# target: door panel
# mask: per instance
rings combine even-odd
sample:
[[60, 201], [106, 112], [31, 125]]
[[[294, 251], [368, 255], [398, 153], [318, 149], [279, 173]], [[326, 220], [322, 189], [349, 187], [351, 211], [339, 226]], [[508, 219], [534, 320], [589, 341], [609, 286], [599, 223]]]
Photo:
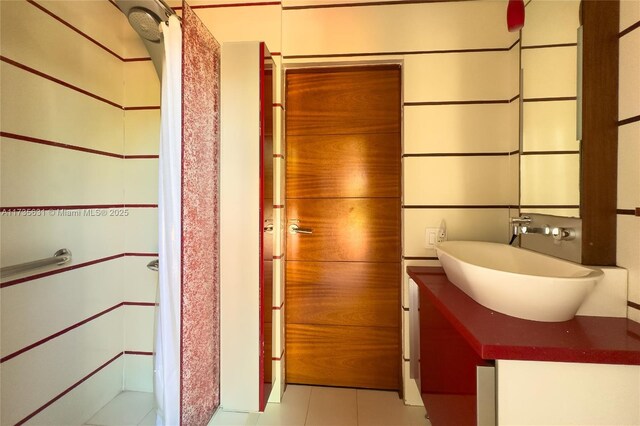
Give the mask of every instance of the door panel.
[[397, 389], [399, 381], [398, 359], [400, 355], [396, 328], [387, 328], [290, 324], [287, 329], [287, 380], [292, 383], [384, 389]]
[[320, 71], [289, 73], [296, 76], [287, 80], [287, 106], [286, 115], [288, 135], [328, 134], [400, 132], [400, 108], [399, 67], [378, 68], [379, 71], [372, 71], [370, 67], [360, 69], [351, 69], [329, 72]]
[[395, 263], [325, 262], [289, 262], [286, 274], [287, 292], [286, 309], [286, 319], [288, 323], [325, 325], [344, 325], [398, 327], [399, 323], [397, 300], [400, 298], [398, 284], [400, 277], [400, 267]]
[[289, 234], [287, 238], [287, 260], [398, 262], [400, 254], [400, 202], [398, 198], [340, 199], [288, 199], [286, 209], [287, 219], [299, 219], [301, 227], [313, 229], [313, 235]]
[[389, 158], [400, 158], [399, 133], [337, 135], [292, 136], [288, 138], [287, 151], [287, 197], [296, 198], [341, 197], [400, 197], [400, 183], [399, 162], [389, 161]]
[[401, 238], [400, 193], [401, 182], [400, 107], [400, 68], [396, 66], [373, 66], [354, 68], [330, 68], [288, 71], [286, 75], [286, 137], [287, 153], [286, 212], [287, 220], [299, 219], [299, 228], [312, 228], [313, 234], [287, 233], [286, 246], [285, 325], [286, 331], [286, 381], [294, 383], [386, 389], [400, 389], [401, 348], [400, 329]]

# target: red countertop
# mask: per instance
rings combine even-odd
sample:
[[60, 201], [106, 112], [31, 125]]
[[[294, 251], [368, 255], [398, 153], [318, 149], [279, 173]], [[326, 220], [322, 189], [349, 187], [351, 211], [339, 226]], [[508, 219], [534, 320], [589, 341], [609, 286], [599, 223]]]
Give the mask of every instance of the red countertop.
[[431, 300], [437, 308], [467, 341], [483, 360], [491, 360], [501, 359], [514, 360], [571, 362], [640, 365], [640, 324], [624, 318], [576, 316], [572, 320], [554, 323], [525, 320], [505, 315], [491, 310], [477, 303], [448, 280], [442, 268], [408, 266], [407, 272]]

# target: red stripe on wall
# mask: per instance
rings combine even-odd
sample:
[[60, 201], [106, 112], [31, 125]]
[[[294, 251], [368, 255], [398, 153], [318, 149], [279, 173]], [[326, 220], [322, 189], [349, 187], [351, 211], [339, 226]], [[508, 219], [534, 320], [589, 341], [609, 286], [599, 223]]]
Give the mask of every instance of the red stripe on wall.
[[124, 351], [124, 354], [127, 355], [138, 355], [149, 356], [153, 356], [154, 354], [154, 352], [141, 351]]
[[284, 154], [273, 154], [273, 158], [280, 158], [284, 159]]
[[284, 306], [285, 302], [283, 300], [281, 304], [279, 305], [281, 306], [274, 306], [273, 305], [272, 310], [281, 310]]
[[121, 109], [124, 108], [120, 105], [103, 97], [94, 94], [86, 90], [49, 75], [17, 62], [4, 56], [0, 56], [0, 60], [4, 62], [26, 71], [61, 85], [68, 88], [105, 103]]
[[17, 351], [5, 356], [0, 359], [0, 364], [5, 362], [20, 355], [45, 343], [79, 327], [114, 310], [122, 306], [124, 302], [121, 302], [94, 315], [68, 327], [60, 331], [42, 339]]
[[124, 257], [124, 253], [114, 255], [102, 258], [54, 270], [32, 275], [30, 276], [8, 281], [0, 284], [0, 288], [4, 288], [8, 287], [29, 281], [46, 277], [66, 272], [85, 267], [108, 261], [122, 257]]
[[4, 288], [30, 281], [54, 275], [94, 265], [100, 263], [116, 259], [127, 256], [157, 256], [157, 253], [122, 253], [98, 259], [54, 270], [36, 274], [5, 282], [0, 284], [0, 288]]
[[87, 153], [105, 156], [122, 159], [158, 159], [159, 155], [154, 154], [132, 155], [126, 155], [105, 151], [82, 147], [54, 141], [37, 138], [29, 136], [5, 132], [0, 132], [0, 136], [22, 141], [60, 148], [72, 150]]
[[34, 143], [66, 149], [99, 155], [122, 159], [124, 156], [120, 154], [104, 151], [81, 147], [53, 141], [22, 135], [6, 132], [0, 132], [0, 136], [22, 141]]
[[275, 361], [279, 361], [283, 358], [285, 353], [285, 349], [283, 349], [280, 355], [280, 357], [272, 357], [272, 360]]
[[158, 306], [158, 304], [153, 302], [122, 302], [123, 306], [134, 306], [153, 307]]
[[[121, 56], [106, 46], [72, 25], [68, 22], [63, 19], [33, 0], [27, 0], [27, 2], [48, 15], [57, 21], [61, 23], [70, 29], [83, 37], [110, 54], [120, 60], [125, 62], [136, 61], [142, 61], [151, 60], [151, 57], [141, 58], [125, 58]], [[118, 6], [114, 3], [113, 3], [116, 7]]]
[[284, 205], [273, 205], [273, 209], [280, 209], [284, 208]]
[[[197, 9], [218, 8], [239, 7], [262, 6], [268, 6], [281, 5], [281, 1], [274, 1], [272, 2], [257, 2], [239, 3], [235, 3], [227, 4], [229, 3], [219, 4], [197, 5], [190, 6], [191, 9]], [[182, 7], [175, 7], [174, 10], [182, 10]]]
[[144, 155], [125, 155], [124, 154], [123, 159], [127, 160], [130, 159], [159, 159], [159, 155], [151, 154], [146, 154]]
[[[13, 60], [4, 56], [0, 55], [0, 61], [4, 62], [43, 78], [90, 97], [120, 109], [125, 109], [125, 107], [103, 97], [97, 95], [79, 87], [47, 74]], [[139, 107], [126, 107], [127, 109], [134, 110]], [[140, 107], [141, 108], [146, 109], [151, 107]]]
[[67, 205], [45, 206], [22, 206], [0, 207], [0, 212], [9, 212], [32, 211], [36, 211], [40, 210], [44, 211], [59, 210], [90, 210], [97, 209], [99, 210], [113, 208], [111, 209], [124, 208], [157, 208], [158, 204], [111, 204], [107, 205]]
[[128, 107], [124, 107], [122, 108], [126, 111], [145, 110], [159, 110], [162, 108], [159, 106], [152, 105], [150, 106], [138, 106]]
[[274, 255], [273, 258], [273, 260], [278, 260], [283, 259], [284, 255]]
[[120, 352], [109, 360], [78, 381], [62, 392], [45, 404], [15, 424], [19, 426], [25, 423], [48, 407], [94, 375], [106, 367], [124, 354]]

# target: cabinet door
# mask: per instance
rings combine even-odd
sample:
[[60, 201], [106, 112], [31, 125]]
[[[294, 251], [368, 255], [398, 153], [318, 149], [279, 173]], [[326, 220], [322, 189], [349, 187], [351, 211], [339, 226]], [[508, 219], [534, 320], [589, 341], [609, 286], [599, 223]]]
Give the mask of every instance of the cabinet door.
[[478, 380], [477, 366], [491, 366], [492, 364], [482, 359], [450, 323], [430, 301], [424, 290], [420, 289], [420, 374], [422, 398], [433, 426], [450, 426], [486, 424], [486, 422], [478, 422], [478, 414], [487, 419], [486, 410], [479, 413], [477, 404]]

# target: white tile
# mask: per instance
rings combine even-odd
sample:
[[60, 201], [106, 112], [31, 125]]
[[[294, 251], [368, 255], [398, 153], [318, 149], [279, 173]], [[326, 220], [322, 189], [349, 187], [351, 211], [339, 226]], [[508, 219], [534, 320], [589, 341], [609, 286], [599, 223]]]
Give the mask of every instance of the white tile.
[[152, 409], [144, 418], [139, 424], [141, 426], [155, 426], [156, 424], [156, 418], [157, 414], [155, 409]]
[[283, 368], [284, 364], [283, 359], [278, 360], [272, 360], [272, 375], [273, 373], [272, 382], [272, 388], [268, 400], [269, 403], [273, 403], [278, 404], [282, 401], [282, 397], [284, 386], [284, 382], [283, 378], [285, 373]]
[[[580, 217], [580, 209], [572, 208], [521, 208], [521, 214], [530, 213], [556, 216], [571, 217]], [[517, 213], [514, 217], [520, 216]]]
[[122, 82], [123, 64], [120, 59], [99, 48], [89, 40], [58, 22], [29, 3], [20, 1], [2, 2], [2, 55], [54, 77], [120, 104], [123, 98], [123, 89]]
[[448, 105], [404, 106], [404, 153], [475, 152], [508, 152], [513, 150], [513, 138], [508, 123], [510, 111], [513, 104], [485, 104], [481, 105]]
[[157, 155], [159, 151], [160, 131], [160, 110], [128, 110], [124, 112], [124, 135], [125, 139], [124, 152], [127, 155]]
[[2, 289], [1, 307], [2, 315], [1, 330], [2, 340], [2, 357], [10, 354], [116, 305], [122, 302], [122, 287], [123, 259], [120, 258], [64, 273], [22, 283]]
[[411, 361], [402, 361], [403, 381], [403, 386], [404, 402], [407, 406], [418, 407], [424, 407], [421, 395], [417, 385], [416, 379], [411, 377]]
[[284, 350], [285, 346], [284, 335], [280, 332], [283, 327], [284, 317], [284, 309], [280, 309], [278, 310], [273, 310], [273, 332], [272, 357], [276, 358], [280, 358]]
[[620, 2], [620, 31], [626, 29], [640, 20], [640, 0], [624, 0]]
[[159, 159], [128, 159], [123, 161], [124, 187], [124, 200], [125, 204], [158, 204], [158, 183], [159, 171], [158, 169]]
[[[43, 405], [122, 351], [122, 309], [117, 309], [94, 320], [3, 363], [2, 368], [2, 383], [0, 404], [3, 408], [3, 423], [14, 424]], [[122, 370], [118, 369], [117, 376], [121, 387], [122, 379]]]
[[123, 202], [123, 180], [122, 159], [107, 156], [90, 154], [78, 151], [49, 146], [2, 137], [1, 152], [2, 206], [11, 206], [101, 204], [119, 204]]
[[580, 25], [579, 20], [579, 14], [580, 0], [564, 0], [562, 1], [535, 1], [527, 5], [526, 10], [526, 24], [522, 30], [522, 40], [523, 46], [542, 45], [566, 43], [577, 43], [577, 29]]
[[[64, 1], [48, 1], [40, 5], [53, 13], [118, 54], [122, 56], [124, 52], [123, 37], [120, 30], [124, 23], [128, 24], [127, 20], [119, 10], [103, 2], [96, 2], [90, 1], [86, 2]], [[100, 17], [99, 19], [88, 19], [89, 16]], [[130, 32], [134, 32], [132, 28]]]
[[618, 128], [618, 166], [617, 189], [618, 198], [617, 203], [618, 208], [625, 209], [631, 209], [640, 206], [640, 167], [637, 166], [640, 164], [640, 122], [629, 124]]
[[[379, 7], [354, 7], [296, 10], [283, 10], [282, 17], [283, 51], [290, 55], [368, 52], [418, 51], [475, 48], [509, 47], [516, 36], [505, 31], [504, 14], [504, 5], [498, 2], [474, 2], [463, 4], [455, 3], [437, 3], [394, 5]], [[295, 0], [289, 3], [299, 5], [301, 1]]]
[[124, 220], [124, 246], [126, 252], [143, 253], [158, 253], [158, 208], [126, 208], [128, 215]]
[[409, 157], [403, 159], [404, 205], [503, 205], [508, 203], [510, 186], [508, 179], [509, 171], [509, 156], [456, 156], [454, 157]]
[[553, 101], [549, 102], [524, 102], [523, 107], [523, 151], [538, 151], [579, 150], [579, 143], [576, 138], [576, 116], [577, 106], [576, 101]]
[[[278, 4], [258, 7], [235, 7], [200, 9], [195, 12], [219, 43], [263, 40], [271, 52], [281, 52], [281, 9]], [[243, 25], [238, 25], [239, 21]]]
[[425, 227], [438, 227], [442, 218], [446, 220], [447, 234], [449, 240], [473, 240], [499, 242], [504, 243], [508, 242], [510, 235], [510, 228], [508, 222], [508, 208], [502, 209], [403, 209], [403, 219], [404, 227], [403, 236], [405, 256], [435, 256], [435, 251], [424, 248]]
[[124, 63], [124, 106], [128, 107], [145, 106], [160, 106], [160, 83], [152, 61], [135, 61]]
[[123, 278], [123, 300], [133, 302], [157, 302], [158, 277], [158, 273], [148, 269], [146, 265], [151, 261], [158, 258], [155, 256], [127, 256], [123, 258], [124, 277]]
[[619, 39], [619, 61], [620, 65], [619, 70], [619, 119], [623, 119], [638, 115], [640, 114], [640, 31], [636, 30]]
[[209, 426], [251, 426], [256, 425], [260, 414], [254, 413], [232, 412], [228, 411], [218, 410], [214, 416], [209, 423]]
[[617, 220], [617, 265], [627, 269], [629, 282], [628, 293], [628, 300], [636, 303], [640, 303], [640, 219], [634, 216], [618, 215]]
[[403, 69], [404, 102], [441, 101], [498, 100], [510, 99], [513, 95], [509, 90], [509, 57], [508, 52], [482, 52], [478, 53], [455, 53], [406, 56]]
[[403, 401], [397, 392], [388, 392], [358, 389], [357, 392], [358, 416], [358, 424], [370, 426], [387, 426], [391, 425], [398, 426], [430, 425], [429, 421], [425, 418], [426, 412], [424, 407], [409, 406], [405, 406]]
[[138, 351], [144, 351], [151, 352], [154, 348], [154, 330], [156, 311], [155, 306], [123, 306], [125, 334], [124, 345], [125, 350]]
[[[87, 215], [94, 212], [87, 210], [52, 210], [50, 211], [38, 211], [36, 217], [22, 216], [1, 216], [0, 221], [0, 226], [2, 230], [0, 237], [0, 250], [2, 254], [2, 266], [17, 264], [52, 256], [58, 249], [67, 248], [73, 253], [73, 259], [69, 266], [118, 254], [123, 252], [123, 227], [124, 219], [120, 217]], [[109, 210], [100, 210], [100, 215], [104, 212]], [[46, 270], [55, 269], [51, 267]]]
[[274, 280], [273, 285], [273, 307], [279, 307], [284, 301], [284, 294], [283, 290], [284, 280], [284, 271], [285, 265], [283, 259], [273, 259], [273, 276]]
[[357, 393], [356, 389], [320, 387], [313, 387], [311, 391], [311, 396], [309, 404], [309, 408], [305, 425], [310, 426], [351, 426], [357, 424], [358, 419], [357, 400]]
[[279, 404], [273, 403], [267, 404], [265, 411], [260, 416], [256, 425], [263, 426], [301, 426], [305, 424], [312, 388], [308, 386], [288, 385]]
[[526, 205], [580, 205], [580, 156], [576, 154], [570, 155], [527, 155], [521, 157], [521, 204]]
[[407, 266], [421, 266], [440, 267], [441, 265], [438, 259], [433, 260], [403, 260], [402, 267], [403, 276], [402, 297], [402, 306], [407, 308], [410, 306], [409, 291], [408, 287], [410, 278], [407, 272]]
[[126, 391], [119, 394], [92, 417], [87, 423], [89, 425], [112, 426], [137, 425], [153, 410], [154, 404], [154, 398], [153, 393], [143, 392], [132, 392]]
[[119, 358], [62, 397], [30, 420], [27, 424], [48, 426], [57, 425], [78, 425], [83, 424], [101, 408], [122, 391], [122, 358]]
[[[123, 140], [122, 125], [123, 111], [112, 106], [25, 71], [3, 62], [0, 66], [2, 86], [1, 111], [2, 131], [88, 148], [120, 154], [123, 152]], [[57, 108], [51, 105], [65, 105]], [[67, 3], [65, 2], [47, 2], [51, 3]]]
[[508, 178], [509, 186], [508, 205], [520, 205], [520, 161], [521, 157], [520, 154], [509, 155], [509, 176]]
[[628, 318], [632, 320], [633, 321], [640, 323], [640, 310], [630, 307], [628, 307]]
[[522, 51], [523, 84], [524, 98], [565, 97], [576, 96], [577, 56], [577, 47], [559, 47], [540, 49], [528, 49]]
[[153, 378], [154, 364], [154, 356], [142, 355], [124, 354], [124, 368], [123, 372], [124, 384], [124, 390], [128, 391], [153, 392], [154, 376]]

